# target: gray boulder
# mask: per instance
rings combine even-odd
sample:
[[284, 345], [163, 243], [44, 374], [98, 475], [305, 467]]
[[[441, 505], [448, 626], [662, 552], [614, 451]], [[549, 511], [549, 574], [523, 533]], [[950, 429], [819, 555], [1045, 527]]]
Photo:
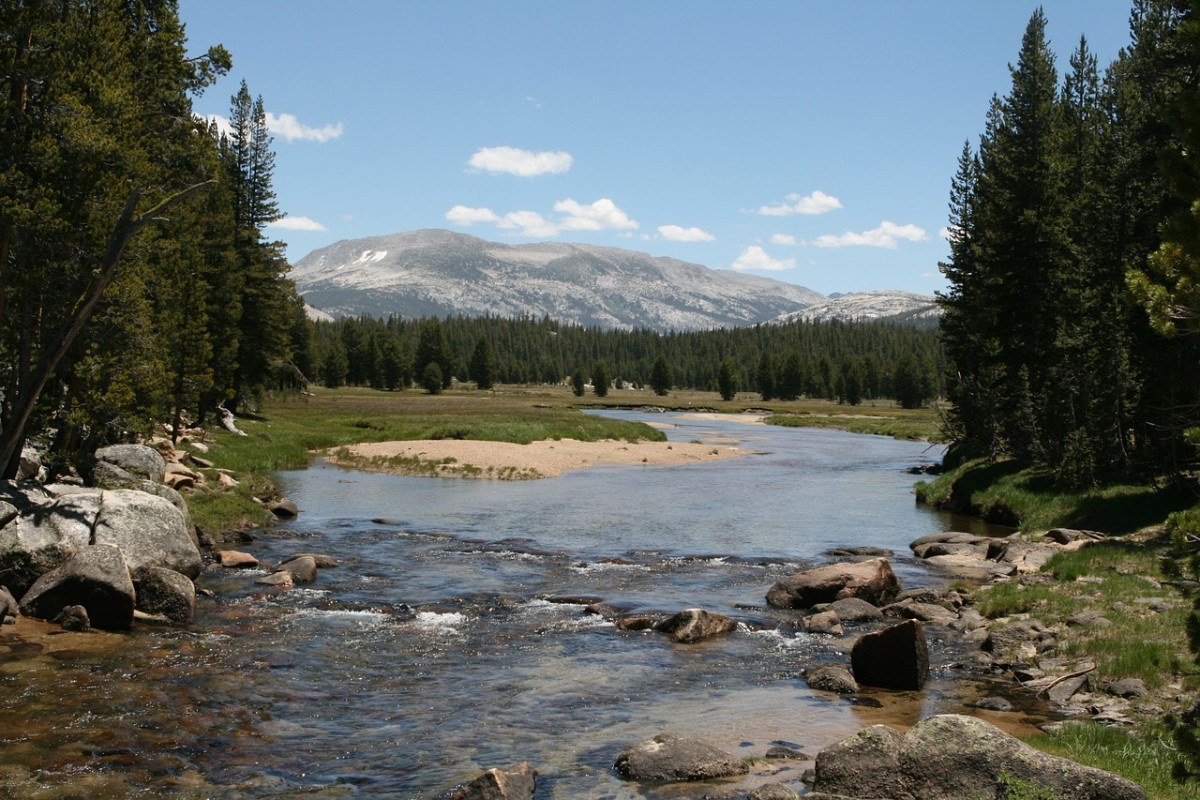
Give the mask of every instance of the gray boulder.
[[882, 726], [871, 727], [820, 752], [816, 761], [815, 792], [853, 798], [892, 798], [896, 800], [958, 800], [962, 798], [1003, 796], [1015, 784], [1043, 788], [1060, 800], [1144, 800], [1144, 790], [1124, 778], [1038, 751], [983, 720], [960, 715], [941, 715], [924, 719], [903, 735]]
[[790, 608], [808, 608], [823, 603], [830, 603], [845, 598], [856, 597], [876, 605], [881, 605], [891, 601], [900, 591], [899, 583], [886, 558], [878, 558], [854, 563], [846, 562], [826, 565], [789, 576], [776, 583], [768, 592], [766, 599], [771, 606]]
[[851, 664], [854, 677], [861, 684], [885, 688], [908, 690], [920, 690], [924, 685], [929, 675], [929, 665], [927, 644], [922, 623], [916, 619], [907, 621], [860, 637], [853, 647], [851, 653]]
[[172, 503], [164, 498], [134, 490], [113, 490], [103, 492], [101, 509], [95, 524], [94, 544], [113, 544], [123, 551], [131, 570], [137, 572], [149, 567], [161, 567], [173, 570], [194, 579], [198, 576], [203, 566], [199, 550], [189, 534], [182, 515]]
[[821, 609], [834, 612], [843, 623], [850, 622], [875, 621], [882, 620], [883, 616], [879, 608], [866, 601], [856, 597], [849, 597], [831, 603]]
[[1038, 619], [1030, 619], [1019, 620], [1008, 625], [990, 628], [987, 636], [981, 646], [984, 651], [999, 657], [1007, 657], [1026, 660], [1036, 654], [1036, 641], [1047, 629]]
[[40, 576], [54, 569], [92, 541], [92, 530], [100, 509], [100, 494], [94, 491], [88, 494], [68, 495], [41, 506], [29, 506], [0, 530], [0, 585], [7, 585], [16, 596], [23, 596]]
[[666, 634], [676, 642], [685, 643], [692, 643], [736, 630], [737, 622], [730, 617], [696, 608], [681, 611], [654, 625], [655, 630]]
[[159, 567], [149, 567], [138, 572], [134, 578], [136, 609], [148, 614], [164, 616], [176, 624], [185, 625], [190, 624], [194, 618], [196, 590], [192, 580], [179, 572]]
[[[166, 461], [157, 450], [148, 446], [136, 444], [120, 444], [101, 448], [95, 452], [98, 467], [103, 474], [108, 466], [116, 467], [120, 471], [137, 478], [143, 478], [157, 484], [161, 484], [165, 475]], [[115, 483], [116, 488], [129, 485], [128, 483]], [[119, 473], [113, 471], [112, 475], [119, 477]], [[108, 487], [97, 482], [97, 485]]]
[[45, 489], [42, 484], [34, 481], [24, 481], [0, 480], [0, 500], [12, 505], [20, 512], [25, 512], [34, 507], [49, 503], [53, 498]]
[[42, 619], [52, 620], [67, 606], [80, 605], [86, 608], [93, 626], [105, 629], [127, 629], [132, 625], [135, 600], [135, 592], [128, 567], [120, 549], [110, 545], [95, 545], [82, 548], [56, 568], [41, 576], [21, 599], [20, 609], [25, 615]]
[[316, 580], [318, 570], [316, 560], [310, 556], [305, 555], [292, 558], [280, 565], [279, 569], [288, 571], [292, 576], [294, 583], [310, 583]]
[[808, 686], [815, 690], [843, 694], [851, 694], [859, 692], [860, 688], [849, 668], [842, 664], [826, 664], [806, 669], [805, 676]]
[[621, 753], [614, 765], [619, 774], [626, 779], [642, 782], [674, 782], [707, 780], [748, 774], [750, 765], [743, 759], [738, 758], [698, 738], [664, 733], [632, 746]]
[[830, 610], [826, 610], [809, 615], [802, 620], [803, 629], [808, 633], [840, 636], [845, 632], [840, 619], [836, 613]]
[[766, 784], [755, 789], [749, 793], [747, 800], [797, 800], [799, 796], [796, 792], [784, 785], [775, 783], [777, 784]]
[[451, 796], [451, 800], [533, 800], [535, 789], [537, 772], [525, 761], [508, 770], [490, 769], [459, 789]]

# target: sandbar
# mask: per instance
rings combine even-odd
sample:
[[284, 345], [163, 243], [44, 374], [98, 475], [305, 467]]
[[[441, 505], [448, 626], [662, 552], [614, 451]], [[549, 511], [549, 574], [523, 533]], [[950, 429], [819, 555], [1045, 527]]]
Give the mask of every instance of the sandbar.
[[445, 439], [364, 443], [338, 448], [325, 455], [329, 463], [361, 470], [406, 475], [518, 480], [558, 477], [565, 471], [603, 464], [653, 466], [699, 463], [744, 456], [753, 451], [723, 443], [703, 442], [666, 442], [611, 440], [587, 442], [570, 439], [536, 441], [526, 444], [472, 440]]

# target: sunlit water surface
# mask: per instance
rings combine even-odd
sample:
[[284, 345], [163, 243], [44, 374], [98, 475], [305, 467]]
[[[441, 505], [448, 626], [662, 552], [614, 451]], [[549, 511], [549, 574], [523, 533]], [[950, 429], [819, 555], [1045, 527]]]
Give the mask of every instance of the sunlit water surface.
[[[929, 445], [868, 436], [627, 412], [610, 412], [662, 424], [672, 441], [736, 441], [754, 456], [680, 467], [596, 467], [530, 482], [411, 478], [342, 471], [322, 464], [276, 477], [303, 513], [287, 530], [268, 531], [246, 549], [270, 564], [297, 552], [327, 553], [343, 562], [304, 588], [277, 593], [251, 583], [254, 575], [209, 568], [197, 583], [214, 594], [199, 599], [196, 623], [189, 631], [140, 629], [132, 634], [60, 634], [21, 644], [12, 634], [0, 634], [0, 787], [15, 797], [375, 797], [440, 798], [482, 769], [528, 761], [540, 771], [538, 798], [692, 797], [702, 790], [641, 787], [623, 782], [611, 767], [623, 747], [663, 731], [696, 734], [742, 756], [762, 756], [772, 744], [784, 743], [810, 753], [870, 723], [910, 724], [924, 714], [955, 710], [975, 691], [946, 667], [954, 646], [932, 633], [935, 675], [924, 693], [868, 692], [856, 701], [813, 693], [800, 676], [805, 665], [845, 657], [855, 631], [840, 641], [795, 631], [796, 612], [768, 609], [763, 596], [774, 580], [828, 558], [824, 551], [847, 545], [889, 548], [905, 588], [944, 580], [907, 557], [909, 540], [963, 524], [914, 504], [907, 468], [939, 459]], [[657, 633], [620, 631], [606, 618], [585, 612], [588, 599], [630, 610], [668, 612], [696, 606], [732, 615], [744, 624], [729, 636], [694, 645], [673, 644]], [[804, 762], [765, 764], [729, 792], [779, 780], [798, 788]]]

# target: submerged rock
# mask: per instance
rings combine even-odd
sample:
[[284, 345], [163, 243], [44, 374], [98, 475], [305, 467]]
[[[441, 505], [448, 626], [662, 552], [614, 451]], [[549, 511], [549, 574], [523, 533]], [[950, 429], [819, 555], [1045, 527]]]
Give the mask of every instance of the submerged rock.
[[808, 669], [805, 673], [805, 678], [809, 687], [815, 690], [844, 694], [850, 694], [857, 693], [860, 688], [849, 668], [842, 664], [825, 664]]
[[655, 630], [666, 634], [675, 641], [682, 643], [692, 643], [733, 631], [737, 626], [736, 621], [727, 616], [697, 608], [682, 610], [654, 626]]
[[630, 747], [620, 754], [614, 765], [619, 774], [626, 779], [642, 782], [674, 782], [707, 780], [747, 774], [750, 768], [747, 762], [728, 753], [699, 738], [664, 733]]

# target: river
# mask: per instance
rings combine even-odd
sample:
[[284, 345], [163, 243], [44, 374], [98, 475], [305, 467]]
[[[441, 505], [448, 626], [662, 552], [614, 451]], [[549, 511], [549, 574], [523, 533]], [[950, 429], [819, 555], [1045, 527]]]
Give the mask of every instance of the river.
[[[768, 609], [763, 594], [778, 578], [828, 559], [826, 550], [846, 545], [888, 547], [905, 589], [944, 580], [909, 557], [909, 540], [963, 523], [914, 504], [907, 468], [939, 459], [940, 452], [922, 443], [828, 431], [630, 412], [609, 412], [667, 425], [670, 440], [735, 442], [756, 452], [742, 458], [676, 467], [598, 466], [543, 480], [519, 482], [401, 477], [342, 471], [322, 463], [276, 477], [303, 512], [294, 524], [264, 533], [244, 548], [270, 564], [298, 551], [328, 554], [342, 561], [311, 584], [287, 592], [266, 591], [247, 575], [210, 567], [201, 577], [196, 622], [189, 630], [149, 630], [20, 644], [0, 634], [0, 787], [14, 797], [335, 797], [438, 798], [485, 769], [528, 761], [540, 771], [538, 798], [642, 798], [698, 796], [626, 784], [611, 769], [621, 748], [661, 732], [696, 734], [742, 756], [761, 756], [775, 743], [815, 753], [825, 745], [876, 721], [907, 725], [930, 713], [959, 709], [971, 690], [946, 666], [953, 646], [933, 637], [934, 678], [922, 693], [868, 691], [855, 700], [812, 693], [800, 677], [804, 666], [846, 657], [854, 632], [840, 640], [796, 631], [797, 612]], [[733, 616], [744, 624], [734, 634], [695, 645], [674, 644], [655, 632], [623, 632], [581, 604], [594, 599], [631, 611], [673, 611], [697, 606]], [[758, 763], [737, 791], [777, 780], [798, 787], [803, 764]]]

